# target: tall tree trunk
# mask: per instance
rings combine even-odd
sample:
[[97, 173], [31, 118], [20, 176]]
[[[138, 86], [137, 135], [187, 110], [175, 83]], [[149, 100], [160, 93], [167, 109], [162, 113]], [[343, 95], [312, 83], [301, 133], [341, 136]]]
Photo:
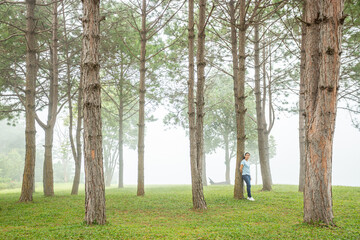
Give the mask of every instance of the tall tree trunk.
[[22, 188], [20, 197], [19, 202], [26, 202], [33, 200], [32, 192], [33, 194], [34, 180], [35, 163], [36, 151], [36, 141], [35, 137], [36, 133], [35, 122], [35, 93], [37, 69], [36, 53], [37, 49], [36, 34], [35, 30], [36, 26], [36, 22], [34, 14], [36, 0], [26, 0], [27, 13], [26, 16], [26, 39], [27, 43], [26, 45], [27, 49], [26, 54], [26, 71], [25, 112], [26, 119], [25, 140], [26, 144], [25, 161], [24, 172], [23, 177]]
[[[205, 31], [206, 9], [206, 0], [199, 0], [199, 18], [198, 31], [197, 54], [197, 80], [196, 103], [196, 144], [197, 148], [196, 157], [198, 172], [201, 180], [202, 173], [204, 148], [203, 124], [204, 110], [205, 101], [204, 103], [205, 71], [205, 64], [206, 66], [205, 57]], [[207, 208], [203, 193], [197, 197], [196, 202], [197, 209], [205, 209]], [[200, 188], [203, 189], [202, 181]]]
[[[270, 186], [270, 188], [264, 189], [262, 190], [271, 190], [272, 180], [270, 165], [270, 146], [269, 141], [270, 137], [270, 133], [274, 124], [275, 118], [274, 114], [275, 115], [273, 106], [272, 93], [272, 60], [271, 55], [272, 53], [271, 48], [271, 44], [269, 44], [269, 73], [267, 90], [268, 94], [268, 102], [269, 126], [267, 127], [264, 108], [263, 109], [263, 120], [265, 128], [266, 129], [264, 133], [265, 137], [265, 146], [266, 172], [266, 180], [267, 182], [265, 186]], [[266, 77], [264, 74], [263, 80], [264, 90], [265, 94], [264, 94], [266, 97]], [[265, 96], [263, 100], [265, 102], [266, 98]]]
[[[262, 178], [263, 186], [262, 190], [269, 191], [271, 190], [271, 179], [270, 166], [267, 152], [268, 150], [268, 136], [265, 118], [265, 111], [264, 104], [266, 100], [264, 96], [261, 101], [260, 76], [260, 67], [261, 69], [260, 60], [260, 50], [259, 45], [260, 41], [259, 36], [259, 25], [256, 23], [254, 26], [254, 40], [255, 48], [254, 52], [255, 52], [254, 56], [255, 64], [255, 87], [254, 89], [256, 101], [257, 128], [258, 134], [258, 146], [260, 163]], [[266, 97], [266, 84], [264, 81], [264, 94]]]
[[78, 108], [77, 109], [78, 113], [77, 120], [77, 125], [75, 138], [76, 140], [76, 147], [75, 145], [73, 135], [73, 111], [71, 90], [72, 86], [71, 73], [71, 69], [69, 53], [69, 47], [65, 12], [65, 6], [63, 1], [61, 2], [63, 11], [62, 12], [63, 17], [64, 33], [64, 42], [66, 61], [66, 72], [68, 89], [67, 94], [68, 101], [69, 107], [69, 136], [72, 153], [75, 164], [75, 171], [71, 193], [71, 195], [77, 195], [80, 181], [81, 159], [81, 133], [82, 113], [81, 109], [82, 109], [82, 68], [80, 65], [80, 78], [78, 90], [78, 100], [77, 104]]
[[306, 138], [307, 147], [306, 152], [305, 186], [304, 193], [304, 222], [311, 223], [322, 222], [328, 225], [333, 225], [332, 196], [332, 151], [337, 105], [337, 98], [339, 83], [342, 26], [344, 19], [343, 12], [344, 4], [344, 0], [307, 0], [306, 5], [305, 21], [307, 24], [307, 28], [305, 44], [306, 60], [305, 67], [305, 84]]
[[[202, 174], [202, 163], [201, 159], [202, 151], [202, 142], [196, 142], [203, 136], [198, 134], [198, 122], [200, 126], [200, 121], [196, 119], [199, 115], [196, 116], [194, 104], [194, 74], [195, 70], [194, 59], [194, 40], [195, 36], [194, 31], [194, 0], [189, 0], [188, 38], [189, 58], [189, 70], [188, 93], [188, 104], [189, 126], [190, 150], [191, 173], [192, 183], [192, 193], [193, 209], [206, 209], [207, 207], [203, 193]], [[203, 30], [205, 18], [205, 13], [206, 1], [201, 0], [199, 4], [200, 5], [199, 14], [199, 30], [200, 28], [199, 36], [201, 39], [198, 43], [198, 51], [204, 51], [204, 44], [205, 36]], [[204, 52], [198, 54], [198, 76], [200, 76], [200, 81], [205, 80], [201, 77], [204, 72], [204, 68], [200, 67], [200, 63], [204, 65]], [[200, 92], [196, 93], [201, 95], [201, 82], [198, 86]], [[199, 106], [203, 103], [203, 99], [197, 102]], [[198, 98], [204, 97], [202, 96], [197, 95]]]
[[52, 158], [53, 136], [54, 128], [56, 120], [57, 115], [58, 95], [58, 52], [57, 35], [58, 23], [57, 0], [53, 1], [52, 35], [51, 58], [52, 71], [50, 83], [49, 105], [48, 110], [48, 117], [46, 126], [45, 131], [45, 145], [43, 177], [44, 191], [45, 196], [54, 196], [53, 175], [53, 163]]
[[[299, 191], [302, 192], [304, 191], [305, 183], [305, 164], [306, 154], [305, 149], [306, 151], [305, 134], [305, 104], [304, 100], [305, 88], [305, 81], [304, 77], [305, 69], [305, 44], [306, 30], [306, 26], [303, 21], [301, 29], [302, 33], [301, 48], [300, 72], [300, 79], [299, 102], [299, 142], [300, 162], [299, 185]], [[305, 22], [305, 6], [306, 0], [303, 1], [303, 14], [302, 18]]]
[[[235, 172], [234, 198], [239, 199], [244, 198], [243, 189], [243, 184], [242, 177], [240, 173], [240, 164], [245, 151], [245, 142], [246, 138], [245, 131], [245, 116], [246, 112], [245, 103], [245, 73], [246, 69], [245, 62], [246, 54], [245, 56], [246, 34], [245, 11], [245, 0], [240, 0], [239, 28], [239, 65], [238, 76], [237, 81], [234, 80], [235, 101], [236, 111], [237, 133], [237, 152]], [[233, 65], [234, 71], [234, 78], [236, 73], [235, 72], [235, 65]], [[234, 62], [234, 53], [233, 55], [233, 64]], [[233, 53], [235, 48], [232, 48]], [[233, 30], [232, 33], [233, 36]], [[231, 38], [234, 39], [234, 37]]]
[[83, 95], [82, 97], [83, 89], [83, 84], [82, 69], [81, 71], [81, 76], [78, 91], [78, 97], [77, 101], [78, 109], [77, 123], [76, 130], [76, 137], [75, 135], [76, 141], [76, 155], [74, 159], [75, 161], [75, 172], [72, 189], [71, 194], [73, 195], [77, 195], [78, 193], [79, 186], [80, 182], [81, 168], [82, 153], [81, 136], [82, 122], [83, 116], [82, 105], [82, 101]]
[[147, 7], [146, 4], [146, 0], [142, 0], [142, 21], [141, 42], [140, 65], [140, 83], [139, 92], [140, 96], [139, 103], [139, 108], [138, 141], [138, 179], [137, 192], [137, 196], [145, 196], [144, 185], [144, 150], [145, 146], [144, 143], [145, 121], [145, 94], [146, 90], [145, 85], [145, 81], [146, 65], [145, 67], [146, 59], [146, 42], [147, 38], [146, 27], [146, 11]]
[[123, 114], [124, 116], [123, 109], [123, 92], [124, 76], [123, 63], [121, 63], [121, 72], [120, 83], [120, 87], [119, 102], [120, 100], [119, 109], [119, 131], [118, 135], [119, 139], [119, 171], [118, 188], [123, 188], [124, 186], [123, 177], [124, 179], [124, 174], [123, 147]]
[[229, 136], [228, 134], [224, 134], [225, 150], [225, 160], [226, 170], [225, 175], [226, 183], [229, 184], [230, 184], [230, 159], [229, 142]]
[[83, 0], [83, 38], [82, 61], [83, 92], [84, 102], [83, 106], [84, 120], [84, 147], [85, 169], [85, 220], [87, 224], [105, 224], [106, 220], [105, 207], [105, 193], [102, 148], [102, 132], [101, 109], [101, 85], [99, 79], [99, 71], [100, 67], [99, 60], [100, 33], [100, 11], [99, 9], [100, 1], [96, 0]]
[[[124, 183], [123, 180], [124, 176], [123, 151], [123, 102], [122, 97], [121, 98], [119, 110], [119, 175], [118, 188], [122, 188], [124, 187]], [[120, 86], [121, 90], [121, 95], [122, 95], [122, 85]]]

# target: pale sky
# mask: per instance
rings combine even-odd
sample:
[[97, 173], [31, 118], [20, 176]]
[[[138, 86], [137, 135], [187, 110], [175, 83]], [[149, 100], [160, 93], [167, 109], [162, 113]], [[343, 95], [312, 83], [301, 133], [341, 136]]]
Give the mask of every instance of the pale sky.
[[[185, 130], [179, 127], [168, 130], [163, 126], [161, 116], [165, 113], [160, 108], [155, 114], [159, 121], [147, 124], [147, 132], [145, 140], [145, 184], [191, 184], [190, 171], [189, 148], [188, 138], [185, 134]], [[351, 126], [351, 122], [347, 112], [339, 109], [336, 125], [333, 154], [333, 185], [360, 186], [360, 150], [359, 146], [360, 132]], [[277, 154], [271, 161], [271, 168], [273, 184], [298, 184], [299, 172], [298, 122], [298, 115], [291, 116], [281, 116], [281, 119], [276, 121], [272, 133], [275, 138], [277, 146]], [[207, 176], [211, 178], [215, 181], [225, 181], [224, 151], [218, 149], [217, 154], [207, 155]], [[124, 156], [125, 166], [124, 181], [125, 185], [133, 185], [137, 183], [137, 151], [126, 150]], [[231, 180], [233, 183], [234, 177], [234, 169], [235, 161], [232, 161], [231, 170]], [[255, 166], [251, 166], [252, 182], [254, 185], [255, 179]], [[261, 183], [260, 170], [259, 173], [259, 183]]]

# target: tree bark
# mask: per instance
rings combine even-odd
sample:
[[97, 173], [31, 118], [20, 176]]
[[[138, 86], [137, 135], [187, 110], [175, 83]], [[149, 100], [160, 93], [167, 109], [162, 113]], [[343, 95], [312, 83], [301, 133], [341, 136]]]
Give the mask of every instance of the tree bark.
[[82, 153], [81, 134], [82, 122], [83, 116], [82, 105], [82, 101], [83, 95], [82, 97], [83, 90], [82, 69], [81, 71], [81, 77], [78, 90], [78, 97], [77, 101], [78, 109], [77, 123], [76, 130], [76, 155], [74, 159], [75, 161], [75, 172], [73, 184], [71, 194], [73, 195], [77, 195], [78, 193], [79, 186], [80, 182], [81, 168]]
[[301, 48], [300, 71], [300, 78], [299, 101], [299, 142], [300, 162], [299, 185], [299, 191], [302, 192], [304, 191], [305, 183], [305, 161], [306, 157], [305, 128], [305, 104], [304, 100], [305, 88], [305, 81], [304, 77], [305, 69], [305, 44], [306, 30], [306, 26], [304, 22], [305, 20], [305, 7], [306, 1], [302, 1], [303, 3], [303, 14], [302, 18], [303, 22], [301, 28], [302, 33]]
[[304, 222], [311, 223], [321, 222], [327, 225], [333, 225], [332, 196], [332, 186], [331, 182], [332, 174], [332, 148], [337, 106], [337, 98], [339, 83], [342, 26], [344, 19], [343, 13], [344, 5], [344, 0], [307, 0], [306, 5], [306, 14], [305, 21], [307, 24], [305, 47], [306, 60], [305, 67], [305, 86], [306, 136], [306, 161], [305, 178], [304, 201]]
[[119, 116], [119, 173], [118, 188], [122, 188], [124, 187], [123, 178], [124, 174], [123, 153], [123, 113], [123, 96], [122, 98], [123, 92], [123, 87], [121, 82], [120, 87], [120, 97]]
[[83, 0], [83, 38], [82, 61], [83, 92], [84, 102], [83, 106], [84, 120], [84, 147], [85, 169], [85, 220], [87, 224], [105, 224], [106, 220], [105, 207], [105, 193], [102, 148], [102, 132], [101, 109], [101, 85], [99, 79], [99, 71], [100, 67], [99, 60], [100, 33], [100, 22], [101, 20], [99, 6], [101, 1], [93, 0]]
[[36, 22], [34, 14], [36, 0], [26, 0], [26, 6], [27, 10], [26, 19], [26, 38], [27, 42], [26, 55], [26, 77], [25, 106], [26, 127], [25, 132], [25, 140], [26, 144], [25, 157], [25, 162], [21, 194], [19, 201], [22, 202], [28, 202], [34, 200], [32, 195], [35, 182], [34, 181], [35, 162], [36, 152], [36, 141], [35, 137], [36, 133], [35, 122], [35, 94], [37, 70], [37, 62], [36, 58], [37, 44], [35, 28], [36, 28]]
[[123, 89], [124, 79], [124, 70], [123, 57], [123, 53], [121, 53], [121, 64], [120, 68], [121, 72], [120, 78], [119, 101], [120, 102], [118, 110], [119, 118], [119, 131], [118, 135], [119, 139], [119, 171], [118, 188], [123, 188], [124, 186], [123, 177], [124, 179], [124, 168], [123, 151], [124, 139], [123, 135], [123, 131], [124, 103]]
[[57, 0], [53, 1], [52, 26], [52, 34], [51, 59], [51, 63], [52, 67], [50, 85], [49, 103], [48, 108], [48, 117], [46, 126], [45, 131], [45, 148], [44, 159], [43, 176], [44, 196], [54, 196], [53, 171], [52, 151], [53, 143], [53, 133], [57, 115], [58, 95], [58, 41], [57, 37], [58, 21]]
[[[234, 198], [239, 199], [244, 199], [243, 188], [243, 184], [242, 177], [240, 173], [240, 164], [245, 151], [245, 142], [246, 138], [245, 131], [245, 116], [246, 112], [245, 103], [245, 73], [246, 69], [245, 62], [246, 54], [245, 56], [246, 34], [245, 11], [245, 0], [240, 0], [239, 28], [239, 64], [238, 77], [236, 82], [234, 79], [235, 103], [236, 111], [237, 133], [237, 152], [235, 172]], [[234, 78], [236, 73], [235, 63], [233, 66], [234, 70]], [[233, 54], [233, 64], [234, 62], [234, 53]], [[232, 29], [232, 36], [234, 33]], [[231, 50], [234, 52], [234, 48]], [[234, 46], [234, 43], [231, 44]], [[231, 38], [234, 39], [234, 37]]]
[[140, 65], [140, 79], [139, 96], [140, 94], [139, 101], [139, 108], [138, 141], [138, 179], [137, 192], [137, 196], [145, 196], [144, 185], [144, 150], [145, 146], [144, 142], [145, 124], [145, 96], [146, 90], [145, 85], [145, 81], [146, 65], [145, 67], [146, 59], [146, 43], [147, 39], [146, 24], [146, 0], [142, 0], [142, 21], [141, 42]]
[[[206, 209], [207, 207], [203, 193], [202, 174], [202, 164], [201, 157], [203, 148], [201, 137], [202, 139], [202, 133], [197, 133], [203, 130], [202, 127], [199, 131], [198, 126], [201, 125], [202, 115], [200, 120], [195, 119], [199, 116], [199, 111], [195, 113], [194, 100], [194, 74], [195, 70], [194, 59], [194, 40], [195, 36], [194, 31], [194, 0], [189, 0], [188, 33], [189, 63], [188, 99], [189, 130], [190, 148], [191, 175], [192, 181], [192, 193], [193, 209]], [[197, 99], [201, 99], [197, 103], [197, 110], [203, 106], [203, 95], [199, 95], [203, 89], [203, 79], [204, 68], [200, 65], [204, 64], [204, 52], [205, 34], [204, 35], [205, 16], [206, 0], [201, 0], [199, 4], [200, 5], [199, 14], [199, 38], [202, 38], [198, 42], [198, 53], [197, 57], [198, 63], [198, 82], [199, 80], [198, 86]]]
[[71, 193], [71, 195], [77, 195], [80, 181], [81, 161], [82, 150], [81, 149], [81, 136], [82, 114], [82, 68], [80, 65], [80, 78], [78, 90], [77, 107], [78, 105], [77, 112], [78, 110], [77, 117], [76, 133], [75, 138], [76, 144], [75, 146], [73, 135], [73, 111], [72, 100], [71, 89], [73, 85], [71, 79], [71, 67], [69, 53], [69, 45], [67, 31], [64, 2], [62, 0], [62, 9], [64, 32], [64, 42], [66, 61], [66, 72], [68, 89], [67, 94], [68, 101], [69, 107], [69, 136], [72, 153], [75, 164], [75, 171]]
[[48, 125], [46, 129], [45, 130], [45, 146], [44, 144], [45, 150], [44, 156], [43, 177], [43, 187], [44, 195], [47, 196], [53, 196], [54, 194], [53, 181], [53, 174], [52, 157], [52, 153], [53, 133], [53, 127]]
[[254, 52], [255, 70], [255, 86], [254, 90], [256, 101], [257, 128], [258, 136], [258, 145], [260, 164], [263, 186], [262, 191], [270, 191], [272, 186], [270, 167], [268, 149], [269, 151], [269, 144], [268, 142], [269, 134], [267, 131], [267, 126], [265, 118], [265, 107], [266, 85], [266, 81], [264, 81], [263, 99], [261, 99], [260, 76], [260, 71], [261, 67], [260, 62], [260, 50], [259, 46], [260, 44], [259, 31], [259, 27], [258, 23], [255, 23], [254, 28], [254, 42], [255, 48]]
[[[205, 64], [206, 66], [205, 57], [205, 31], [206, 9], [206, 0], [199, 0], [199, 16], [198, 31], [197, 54], [197, 77], [196, 108], [196, 144], [197, 148], [196, 155], [197, 166], [200, 180], [202, 175], [204, 147], [203, 125], [204, 109], [205, 102], [204, 101], [205, 72]], [[198, 196], [196, 200], [196, 209], [205, 209], [207, 208], [205, 200], [201, 190], [202, 195]], [[203, 186], [201, 181], [200, 187], [202, 190]]]

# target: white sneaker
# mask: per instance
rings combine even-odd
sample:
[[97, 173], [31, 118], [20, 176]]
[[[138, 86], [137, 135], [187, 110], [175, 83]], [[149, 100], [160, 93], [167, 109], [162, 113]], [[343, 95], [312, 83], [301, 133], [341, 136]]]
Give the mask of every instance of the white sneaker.
[[255, 199], [251, 197], [251, 198], [248, 197], [247, 199], [251, 201], [255, 201]]

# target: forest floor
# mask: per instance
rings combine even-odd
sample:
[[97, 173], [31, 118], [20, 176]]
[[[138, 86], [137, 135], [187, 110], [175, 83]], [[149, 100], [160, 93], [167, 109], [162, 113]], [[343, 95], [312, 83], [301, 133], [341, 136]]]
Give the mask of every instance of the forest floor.
[[333, 210], [337, 227], [328, 227], [303, 224], [303, 195], [297, 191], [297, 186], [285, 185], [274, 185], [272, 192], [260, 192], [261, 186], [253, 186], [252, 191], [256, 201], [238, 200], [233, 199], [233, 186], [204, 186], [204, 190], [208, 211], [193, 211], [192, 207], [191, 186], [149, 186], [145, 188], [146, 193], [145, 197], [136, 197], [136, 186], [129, 186], [119, 190], [115, 187], [106, 189], [106, 206], [107, 224], [103, 226], [98, 225], [88, 226], [84, 224], [84, 185], [78, 196], [70, 196], [70, 185], [62, 184], [55, 184], [55, 197], [44, 197], [40, 187], [34, 195], [34, 202], [27, 204], [17, 202], [20, 195], [20, 189], [0, 191], [0, 239], [150, 239], [296, 239], [360, 239], [360, 187], [333, 187]]

